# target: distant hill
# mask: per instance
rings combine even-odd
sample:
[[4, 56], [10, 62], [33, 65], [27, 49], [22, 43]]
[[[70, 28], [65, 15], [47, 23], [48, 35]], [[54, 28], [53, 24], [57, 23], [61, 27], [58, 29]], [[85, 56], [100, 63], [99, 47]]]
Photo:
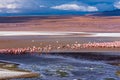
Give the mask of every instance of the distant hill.
[[99, 12], [91, 14], [86, 14], [89, 16], [120, 16], [120, 9], [115, 9], [117, 10], [109, 11]]
[[37, 11], [32, 12], [28, 12], [18, 13], [0, 13], [0, 16], [36, 16], [34, 15], [41, 16], [48, 16], [59, 15], [63, 16], [66, 15], [64, 16], [68, 15], [75, 16], [75, 15], [82, 16], [86, 14], [91, 14], [87, 12], [73, 11], [67, 11], [53, 10], [47, 10], [49, 11], [39, 12], [35, 12]]
[[27, 9], [22, 11], [23, 12], [15, 13], [10, 12], [12, 13], [0, 13], [0, 16], [35, 16], [33, 15], [42, 16], [47, 16], [60, 15], [64, 15], [62, 16], [66, 15], [64, 16], [69, 15], [73, 15], [74, 16], [75, 15], [82, 16], [86, 14], [91, 14], [95, 12], [86, 12], [78, 11], [70, 10], [72, 11], [67, 10], [69, 11], [65, 10], [66, 11], [60, 10], [50, 9], [48, 10], [47, 8], [43, 8], [43, 9], [40, 10], [42, 11], [36, 11], [38, 10], [29, 11], [28, 9], [28, 13], [27, 11], [26, 13]]

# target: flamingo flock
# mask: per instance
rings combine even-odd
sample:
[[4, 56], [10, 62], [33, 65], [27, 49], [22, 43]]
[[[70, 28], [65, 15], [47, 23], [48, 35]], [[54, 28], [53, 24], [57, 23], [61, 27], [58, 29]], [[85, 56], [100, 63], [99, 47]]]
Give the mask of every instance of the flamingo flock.
[[116, 48], [120, 48], [120, 41], [106, 42], [90, 42], [81, 44], [81, 43], [76, 42], [73, 44], [61, 44], [63, 45], [59, 44], [58, 40], [57, 42], [57, 46], [48, 45], [43, 47], [36, 47], [36, 46], [24, 48], [19, 48], [5, 49], [0, 49], [0, 53], [5, 53], [3, 54], [7, 53], [8, 55], [8, 53], [13, 54], [20, 54], [33, 53], [37, 52], [41, 53], [46, 52], [51, 52], [53, 50], [66, 50], [64, 49], [71, 50], [79, 50], [83, 48], [85, 49], [88, 48], [97, 48], [95, 49], [100, 48], [112, 48], [112, 49]]

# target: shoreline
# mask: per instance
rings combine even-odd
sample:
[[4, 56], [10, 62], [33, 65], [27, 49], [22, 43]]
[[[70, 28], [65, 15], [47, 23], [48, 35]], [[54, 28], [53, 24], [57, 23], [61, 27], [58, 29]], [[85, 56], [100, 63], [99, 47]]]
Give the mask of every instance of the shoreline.
[[[47, 52], [86, 52], [84, 51], [89, 52], [111, 52], [109, 51], [119, 52], [120, 50], [120, 37], [101, 37], [96, 36], [95, 38], [95, 35], [91, 33], [92, 34], [85, 34], [84, 32], [76, 33], [72, 32], [74, 33], [67, 32], [69, 33], [64, 32], [63, 31], [62, 36], [60, 32], [57, 33], [57, 32], [49, 34], [49, 31], [48, 33], [42, 32], [42, 34], [38, 32], [39, 35], [33, 35], [31, 31], [30, 33], [28, 32], [24, 33], [20, 32], [1, 32], [0, 34], [1, 34], [4, 36], [0, 36], [0, 42], [1, 46], [0, 47], [0, 51], [2, 54], [2, 51], [7, 53], [8, 52], [12, 51], [13, 52], [19, 52], [20, 50], [20, 54], [22, 52], [40, 52], [38, 53]], [[60, 35], [57, 35], [58, 34]], [[8, 36], [5, 36], [6, 35]]]
[[33, 78], [38, 76], [38, 74], [36, 73], [29, 72], [25, 72], [13, 71], [5, 69], [0, 68], [0, 79], [10, 79], [23, 78], [32, 78], [33, 76]]
[[17, 64], [13, 62], [8, 61], [10, 62], [6, 61], [4, 61], [0, 60], [0, 80], [2, 79], [5, 80], [3, 79], [7, 80], [5, 79], [11, 79], [24, 78], [32, 78], [40, 76], [38, 75], [40, 74], [36, 73], [24, 70], [19, 70], [21, 69], [17, 68]]

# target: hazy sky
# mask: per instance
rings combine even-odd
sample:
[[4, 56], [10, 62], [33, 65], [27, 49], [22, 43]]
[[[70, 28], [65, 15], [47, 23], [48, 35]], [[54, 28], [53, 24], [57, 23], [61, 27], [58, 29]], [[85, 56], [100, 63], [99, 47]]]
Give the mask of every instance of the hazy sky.
[[106, 11], [116, 9], [120, 9], [120, 0], [0, 0], [0, 13], [17, 13], [32, 12], [46, 12], [52, 10], [58, 10], [63, 12], [66, 11], [73, 11], [88, 12], [102, 11]]

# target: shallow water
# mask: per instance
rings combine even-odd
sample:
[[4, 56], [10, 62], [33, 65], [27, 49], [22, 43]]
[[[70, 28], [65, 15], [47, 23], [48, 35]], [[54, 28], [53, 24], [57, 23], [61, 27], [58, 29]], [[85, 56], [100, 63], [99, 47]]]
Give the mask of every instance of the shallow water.
[[[18, 66], [23, 69], [29, 70], [31, 71], [40, 73], [41, 76], [39, 78], [21, 79], [14, 79], [17, 80], [120, 80], [120, 76], [116, 75], [116, 72], [119, 71], [120, 71], [120, 67], [118, 66], [107, 64], [109, 62], [120, 62], [120, 55], [113, 55], [114, 53], [109, 54], [111, 55], [102, 55], [106, 53], [99, 54], [97, 53], [66, 53], [62, 54], [58, 53], [53, 53], [55, 54], [43, 55], [36, 55], [38, 54], [32, 55], [28, 54], [24, 55], [6, 55], [0, 54], [0, 60], [10, 61], [13, 62], [21, 64]], [[118, 54], [120, 53], [116, 53], [114, 54]], [[89, 56], [87, 55], [90, 54]], [[99, 55], [96, 55], [97, 54]], [[102, 57], [103, 56], [105, 57]]]

